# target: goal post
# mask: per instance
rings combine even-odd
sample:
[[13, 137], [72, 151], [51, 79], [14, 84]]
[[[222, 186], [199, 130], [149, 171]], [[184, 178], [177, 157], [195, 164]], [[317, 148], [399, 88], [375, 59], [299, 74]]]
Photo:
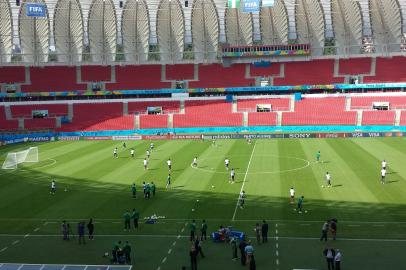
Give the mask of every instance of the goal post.
[[4, 162], [3, 161], [2, 169], [16, 169], [18, 164], [22, 163], [27, 162], [31, 163], [38, 162], [38, 147], [29, 147], [31, 148], [21, 151], [8, 153], [6, 158]]

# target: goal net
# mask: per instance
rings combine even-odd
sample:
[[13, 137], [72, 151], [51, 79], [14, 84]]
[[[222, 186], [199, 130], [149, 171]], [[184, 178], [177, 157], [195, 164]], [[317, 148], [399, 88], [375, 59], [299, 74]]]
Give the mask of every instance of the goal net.
[[12, 152], [8, 153], [6, 158], [2, 166], [2, 169], [16, 169], [18, 164], [25, 163], [23, 162], [28, 162], [32, 163], [34, 162], [38, 162], [38, 147], [30, 147], [29, 149], [17, 152]]

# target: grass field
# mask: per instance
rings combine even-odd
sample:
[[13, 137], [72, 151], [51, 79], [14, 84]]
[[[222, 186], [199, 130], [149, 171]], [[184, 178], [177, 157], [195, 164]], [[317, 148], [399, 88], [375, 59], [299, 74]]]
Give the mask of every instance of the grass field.
[[[111, 250], [114, 240], [128, 240], [132, 243], [135, 269], [180, 269], [182, 265], [190, 266], [188, 252], [190, 248], [188, 223], [195, 218], [199, 227], [203, 218], [207, 220], [210, 232], [217, 230], [219, 225], [230, 226], [253, 237], [255, 224], [265, 218], [270, 226], [270, 242], [259, 246], [253, 239], [258, 269], [326, 269], [322, 252], [326, 245], [341, 249], [343, 254], [342, 269], [402, 269], [404, 262], [403, 254], [406, 249], [406, 165], [406, 138], [362, 138], [357, 139], [304, 139], [258, 140], [249, 145], [243, 140], [219, 140], [214, 147], [211, 142], [191, 141], [156, 141], [147, 172], [143, 168], [143, 160], [150, 141], [127, 142], [127, 150], [122, 149], [122, 142], [106, 141], [55, 142], [39, 144], [40, 163], [21, 166], [18, 170], [0, 170], [0, 262], [75, 264], [109, 264], [108, 260], [102, 257], [103, 253]], [[231, 260], [231, 247], [227, 244], [205, 241], [203, 247], [207, 257], [199, 260], [199, 269], [242, 269], [241, 265]], [[79, 246], [76, 240], [63, 241], [60, 232], [61, 221], [65, 219], [73, 224], [91, 217], [95, 219], [95, 240]], [[142, 218], [154, 214], [167, 217], [152, 225], [142, 224], [137, 231], [124, 232], [122, 216], [125, 210], [138, 209]], [[325, 243], [319, 241], [323, 221], [331, 218], [338, 218], [338, 240]], [[295, 187], [297, 196], [305, 196], [304, 206], [308, 213], [299, 214], [289, 202], [289, 189]], [[148, 200], [143, 198], [140, 183], [154, 181], [158, 187], [156, 196]], [[236, 170], [236, 184], [228, 183], [229, 174], [223, 165], [226, 156]], [[387, 185], [380, 184], [380, 167], [382, 159], [388, 160]], [[28, 148], [28, 144], [0, 147], [1, 163], [9, 151]], [[166, 164], [168, 157], [173, 161], [172, 189], [165, 189], [168, 170]], [[247, 195], [246, 208], [240, 209], [237, 205], [238, 194], [243, 187]], [[332, 173], [333, 188], [322, 188], [326, 171]], [[134, 182], [138, 185], [138, 199], [131, 198], [130, 185]], [[57, 190], [55, 195], [49, 195], [50, 180], [56, 178]], [[136, 158], [131, 160], [128, 148], [135, 146]], [[315, 152], [321, 150], [321, 163], [315, 163]], [[119, 159], [113, 159], [112, 155], [115, 145], [119, 150]], [[190, 162], [198, 155], [198, 168], [192, 168]]]

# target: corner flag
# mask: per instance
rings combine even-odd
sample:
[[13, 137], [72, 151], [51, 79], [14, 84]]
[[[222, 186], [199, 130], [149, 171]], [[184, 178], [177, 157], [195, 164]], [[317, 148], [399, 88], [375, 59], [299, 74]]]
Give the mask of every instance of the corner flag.
[[240, 6], [240, 0], [228, 0], [228, 8], [239, 8]]

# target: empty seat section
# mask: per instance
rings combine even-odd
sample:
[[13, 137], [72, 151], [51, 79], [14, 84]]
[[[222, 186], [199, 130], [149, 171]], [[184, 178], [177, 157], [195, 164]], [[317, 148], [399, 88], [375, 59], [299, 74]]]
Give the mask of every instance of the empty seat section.
[[243, 117], [241, 113], [226, 113], [222, 114], [215, 115], [211, 114], [175, 114], [173, 117], [173, 126], [178, 128], [183, 127], [201, 127], [224, 126], [242, 126], [242, 121]]
[[68, 115], [68, 105], [66, 104], [37, 104], [33, 105], [14, 105], [10, 106], [11, 111], [13, 117], [32, 117], [32, 111], [35, 110], [47, 110], [49, 116], [64, 116]]
[[0, 83], [21, 83], [25, 82], [25, 67], [21, 66], [16, 66], [14, 67], [0, 67]]
[[274, 85], [311, 85], [322, 84], [343, 83], [345, 79], [341, 78], [334, 78], [334, 60], [312, 60], [314, 61], [298, 62], [285, 62], [285, 74], [284, 78], [274, 78]]
[[362, 125], [392, 125], [394, 124], [395, 116], [395, 111], [378, 111], [374, 110], [376, 111], [363, 111], [362, 118]]
[[193, 80], [194, 78], [194, 65], [192, 64], [179, 64], [175, 65], [167, 65], [165, 66], [166, 70], [166, 80], [180, 80], [178, 81], [185, 80]]
[[351, 100], [351, 108], [356, 109], [372, 109], [373, 103], [376, 102], [389, 102], [390, 109], [406, 109], [406, 96], [386, 96], [388, 97], [377, 96], [373, 97], [368, 96], [364, 97], [352, 97]]
[[345, 109], [345, 98], [307, 98], [295, 103], [295, 112], [284, 112], [282, 115], [282, 125], [356, 125], [356, 111], [346, 112]]
[[151, 89], [170, 88], [171, 86], [170, 82], [161, 82], [161, 65], [144, 65], [140, 66], [115, 66], [116, 78], [116, 83], [109, 83], [105, 85], [108, 90], [130, 90]]
[[30, 67], [30, 75], [31, 85], [22, 85], [21, 88], [23, 92], [53, 92], [81, 90], [86, 90], [87, 87], [86, 84], [76, 84], [76, 67], [67, 67], [56, 66], [52, 67]]
[[400, 122], [400, 126], [406, 126], [406, 111], [402, 111], [401, 114]]
[[81, 71], [81, 80], [84, 82], [100, 82], [102, 81], [107, 82], [111, 81], [111, 67], [109, 66], [98, 66], [94, 65], [96, 66], [82, 66], [80, 67]]
[[252, 113], [248, 113], [248, 126], [275, 126], [277, 123], [277, 114], [272, 112], [257, 112], [259, 113], [253, 112], [254, 113], [250, 112]]
[[80, 131], [103, 130], [132, 129], [134, 128], [133, 116], [123, 116], [123, 103], [120, 102], [116, 103], [90, 103], [86, 104], [82, 103], [73, 105], [73, 116], [72, 123], [68, 124], [63, 124], [60, 130], [69, 131]]
[[1, 120], [0, 118], [0, 130], [6, 131], [9, 130], [17, 130], [19, 126], [18, 121], [19, 120]]
[[140, 118], [140, 127], [141, 129], [156, 128], [167, 128], [168, 126], [168, 115], [141, 115]]
[[278, 75], [280, 74], [281, 64], [279, 63], [271, 63], [271, 65], [267, 67], [259, 67], [252, 64], [250, 66], [250, 76], [253, 77], [268, 77]]
[[376, 59], [376, 69], [375, 76], [364, 77], [364, 83], [388, 82], [406, 82], [406, 69], [404, 68], [406, 64], [406, 57], [397, 56], [399, 57], [387, 58], [380, 58], [380, 57]]
[[131, 114], [137, 113], [139, 114], [143, 114], [147, 113], [147, 107], [162, 107], [163, 114], [164, 113], [175, 113], [179, 112], [180, 108], [180, 102], [178, 101], [147, 101], [143, 102], [129, 102], [128, 105], [128, 113]]
[[370, 58], [365, 57], [361, 58], [339, 59], [339, 74], [342, 75], [350, 75], [365, 74], [369, 74], [371, 71], [371, 58]]
[[185, 113], [188, 114], [214, 114], [231, 113], [232, 111], [232, 103], [225, 102], [225, 100], [189, 100], [185, 101]]
[[55, 129], [56, 125], [56, 119], [54, 118], [44, 118], [42, 119], [39, 118], [35, 119], [24, 119], [24, 129], [30, 129], [28, 130], [39, 129]]
[[285, 111], [289, 110], [290, 106], [290, 99], [288, 98], [263, 98], [259, 99], [240, 99], [237, 101], [237, 105], [238, 111], [256, 111], [258, 103], [259, 104], [271, 104], [272, 106], [272, 111]]
[[240, 87], [254, 85], [255, 83], [254, 79], [245, 79], [246, 65], [244, 64], [235, 64], [228, 67], [224, 67], [219, 64], [210, 64], [208, 65], [199, 65], [198, 81], [189, 83], [189, 88], [197, 88], [236, 87]]

